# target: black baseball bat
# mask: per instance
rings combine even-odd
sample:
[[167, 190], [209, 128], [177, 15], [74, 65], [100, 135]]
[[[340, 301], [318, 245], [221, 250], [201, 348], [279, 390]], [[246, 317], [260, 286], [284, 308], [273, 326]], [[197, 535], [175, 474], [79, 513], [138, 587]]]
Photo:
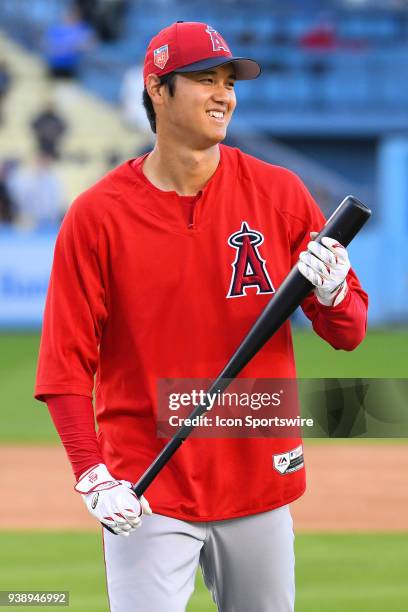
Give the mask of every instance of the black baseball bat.
[[[271, 299], [222, 371], [207, 392], [210, 394], [223, 391], [255, 355], [290, 316], [314, 287], [298, 270], [296, 264]], [[371, 210], [357, 199], [350, 195], [345, 198], [328, 220], [318, 235], [315, 240], [320, 243], [323, 237], [334, 238], [344, 246], [348, 245], [364, 225], [371, 215]], [[165, 446], [156, 458], [132, 488], [139, 498], [195, 427], [183, 425]], [[206, 404], [202, 404], [195, 407], [188, 418], [192, 419], [204, 413], [207, 408]]]

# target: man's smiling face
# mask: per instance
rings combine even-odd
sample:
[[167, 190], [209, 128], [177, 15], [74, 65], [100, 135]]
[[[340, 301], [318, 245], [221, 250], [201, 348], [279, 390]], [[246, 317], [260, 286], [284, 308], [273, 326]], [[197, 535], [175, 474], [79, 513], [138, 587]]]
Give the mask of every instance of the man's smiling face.
[[235, 80], [234, 65], [230, 63], [201, 72], [183, 73], [176, 76], [174, 96], [165, 95], [165, 103], [160, 107], [159, 129], [163, 126], [167, 134], [170, 133], [193, 148], [201, 149], [211, 147], [225, 139], [228, 125], [236, 106], [236, 98], [234, 88]]

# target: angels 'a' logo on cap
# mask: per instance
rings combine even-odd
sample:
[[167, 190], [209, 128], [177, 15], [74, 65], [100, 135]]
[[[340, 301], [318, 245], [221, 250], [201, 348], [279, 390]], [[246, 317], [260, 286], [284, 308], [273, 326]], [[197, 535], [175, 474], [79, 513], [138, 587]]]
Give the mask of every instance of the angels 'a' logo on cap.
[[230, 51], [225, 41], [222, 37], [215, 29], [208, 25], [207, 26], [205, 31], [209, 34], [209, 35], [211, 39], [214, 52], [218, 51], [223, 50], [228, 53], [230, 53]]
[[166, 65], [169, 58], [169, 49], [167, 44], [158, 48], [153, 51], [154, 57], [154, 63], [158, 68], [163, 69]]

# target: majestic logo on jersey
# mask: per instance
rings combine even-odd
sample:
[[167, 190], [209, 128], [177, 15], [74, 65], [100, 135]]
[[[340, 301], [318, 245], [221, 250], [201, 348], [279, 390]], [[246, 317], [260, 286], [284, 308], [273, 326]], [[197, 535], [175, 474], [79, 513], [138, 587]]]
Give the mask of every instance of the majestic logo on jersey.
[[214, 52], [218, 51], [223, 50], [226, 52], [230, 53], [230, 51], [225, 41], [221, 35], [213, 28], [211, 26], [207, 25], [206, 30], [205, 30], [209, 35], [211, 39]]
[[301, 470], [304, 466], [304, 462], [303, 449], [302, 444], [294, 449], [289, 451], [285, 453], [273, 455], [273, 466], [275, 470], [282, 474], [289, 474], [296, 471]]
[[158, 68], [163, 69], [164, 69], [165, 65], [166, 65], [169, 58], [169, 49], [167, 44], [163, 46], [154, 50], [154, 63]]
[[232, 265], [233, 271], [230, 287], [227, 297], [238, 297], [246, 295], [246, 287], [257, 287], [257, 293], [274, 293], [275, 291], [266, 268], [265, 261], [260, 254], [258, 248], [264, 241], [264, 236], [258, 231], [250, 229], [248, 222], [242, 222], [241, 229], [230, 236], [227, 243], [232, 247], [236, 249], [236, 256]]

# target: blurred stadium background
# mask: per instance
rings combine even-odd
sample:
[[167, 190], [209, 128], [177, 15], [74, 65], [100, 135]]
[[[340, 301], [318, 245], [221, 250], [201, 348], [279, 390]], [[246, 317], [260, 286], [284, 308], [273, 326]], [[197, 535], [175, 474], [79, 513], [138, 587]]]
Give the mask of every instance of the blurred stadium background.
[[[0, 375], [3, 422], [0, 431], [0, 446], [24, 444], [58, 444], [45, 412], [31, 399], [40, 326], [55, 238], [63, 215], [75, 197], [111, 167], [152, 147], [152, 137], [141, 103], [141, 65], [148, 40], [161, 28], [179, 19], [208, 22], [224, 36], [236, 54], [258, 58], [264, 69], [258, 81], [237, 83], [238, 105], [227, 142], [274, 164], [286, 166], [300, 175], [327, 214], [350, 192], [373, 208], [373, 218], [350, 249], [352, 262], [370, 296], [369, 333], [366, 342], [352, 355], [336, 354], [311, 335], [301, 314], [297, 316], [295, 337], [300, 376], [408, 377], [408, 268], [405, 260], [408, 231], [408, 6], [407, 0], [247, 0], [192, 1], [188, 0], [0, 0]], [[318, 535], [301, 534], [298, 538], [298, 611], [326, 612], [408, 610], [407, 580], [402, 569], [407, 567], [407, 534], [375, 536]], [[59, 588], [69, 583], [76, 598], [71, 609], [91, 612], [106, 609], [101, 554], [97, 536], [0, 532], [0, 588]], [[212, 609], [201, 583], [189, 609], [193, 612]], [[382, 547], [382, 564], [377, 564], [376, 549]], [[82, 550], [79, 566], [77, 551]]]

